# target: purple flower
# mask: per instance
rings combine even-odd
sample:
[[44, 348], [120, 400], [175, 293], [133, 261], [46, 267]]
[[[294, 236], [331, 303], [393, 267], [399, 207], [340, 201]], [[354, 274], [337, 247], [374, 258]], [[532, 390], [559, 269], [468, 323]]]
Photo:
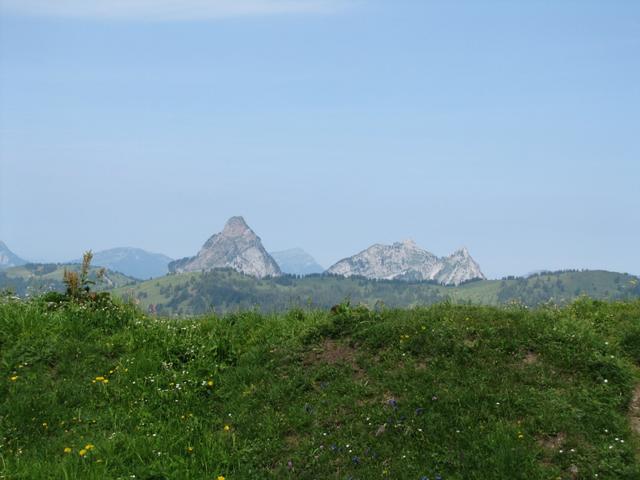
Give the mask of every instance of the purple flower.
[[393, 408], [396, 409], [397, 407], [397, 403], [396, 399], [392, 398], [388, 400], [388, 404]]
[[415, 412], [416, 416], [417, 414], [418, 416], [423, 414], [425, 410], [424, 408], [420, 407], [418, 408], [416, 408]]

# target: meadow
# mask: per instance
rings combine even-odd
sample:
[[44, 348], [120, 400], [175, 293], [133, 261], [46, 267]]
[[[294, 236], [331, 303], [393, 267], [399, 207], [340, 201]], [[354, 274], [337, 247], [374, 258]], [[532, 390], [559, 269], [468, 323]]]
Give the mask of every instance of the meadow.
[[369, 308], [343, 303], [332, 309], [296, 309], [268, 315], [252, 310], [193, 318], [160, 318], [147, 315], [132, 305], [105, 295], [82, 300], [45, 297], [23, 300], [5, 295], [0, 302], [0, 479], [291, 479], [458, 479], [640, 479], [637, 430], [640, 425], [640, 397], [638, 367], [640, 360], [640, 301], [609, 302], [581, 299], [564, 307], [484, 306], [458, 305], [447, 302], [409, 309]]

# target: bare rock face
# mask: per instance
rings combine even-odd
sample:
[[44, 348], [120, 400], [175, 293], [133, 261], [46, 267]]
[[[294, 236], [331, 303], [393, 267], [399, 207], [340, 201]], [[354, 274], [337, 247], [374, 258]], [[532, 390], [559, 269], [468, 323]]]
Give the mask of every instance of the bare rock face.
[[345, 276], [351, 276], [355, 275], [378, 279], [398, 279], [415, 281], [426, 280], [434, 280], [445, 285], [456, 285], [472, 279], [486, 279], [479, 266], [471, 257], [466, 248], [460, 249], [450, 256], [441, 258], [419, 247], [410, 239], [390, 245], [376, 244], [353, 256], [339, 261], [328, 269], [327, 273]]
[[267, 252], [262, 245], [260, 238], [251, 230], [242, 217], [237, 216], [229, 219], [225, 225], [223, 231], [214, 235], [207, 240], [196, 256], [184, 258], [170, 263], [169, 270], [176, 273], [198, 271], [205, 271], [220, 268], [230, 268], [242, 273], [259, 278], [282, 275], [280, 269], [275, 261]]

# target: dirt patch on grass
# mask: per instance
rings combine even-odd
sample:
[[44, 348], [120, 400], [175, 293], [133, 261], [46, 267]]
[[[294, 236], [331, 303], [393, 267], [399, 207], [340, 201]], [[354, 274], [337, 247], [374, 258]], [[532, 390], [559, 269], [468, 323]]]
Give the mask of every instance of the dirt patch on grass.
[[527, 351], [524, 357], [523, 362], [524, 364], [529, 365], [535, 364], [538, 363], [539, 359], [539, 355], [536, 353], [532, 351]]
[[285, 441], [286, 445], [290, 448], [297, 449], [297, 448], [300, 444], [301, 441], [298, 435], [294, 433], [290, 433], [285, 436]]
[[632, 429], [636, 434], [640, 434], [640, 384], [635, 387], [632, 398], [630, 403], [628, 415], [630, 423]]
[[304, 365], [323, 364], [333, 365], [336, 364], [345, 364], [350, 366], [355, 378], [362, 378], [365, 374], [364, 370], [357, 364], [357, 352], [356, 348], [346, 343], [340, 342], [333, 339], [325, 339], [320, 346], [307, 354], [304, 359]]
[[548, 435], [542, 438], [538, 438], [538, 444], [546, 450], [557, 450], [561, 448], [566, 441], [567, 434], [563, 432], [560, 432], [554, 435]]

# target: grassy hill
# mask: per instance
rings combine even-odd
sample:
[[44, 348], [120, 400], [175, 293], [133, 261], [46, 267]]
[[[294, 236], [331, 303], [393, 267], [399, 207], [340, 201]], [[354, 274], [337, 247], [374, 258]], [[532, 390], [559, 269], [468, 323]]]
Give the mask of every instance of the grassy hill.
[[371, 307], [381, 303], [391, 307], [410, 307], [447, 301], [493, 305], [517, 302], [531, 307], [547, 303], [565, 305], [581, 295], [610, 300], [640, 298], [640, 286], [637, 277], [613, 272], [599, 271], [572, 271], [540, 274], [526, 278], [514, 278], [502, 280], [473, 281], [457, 287], [440, 285], [426, 282], [382, 281], [369, 280], [362, 278], [314, 275], [300, 278], [288, 276], [272, 279], [255, 279], [230, 270], [216, 270], [211, 272], [171, 275], [115, 290], [115, 294], [136, 300], [144, 309], [154, 305], [158, 313], [168, 315], [186, 315], [201, 314], [213, 311], [224, 312], [258, 307], [265, 311], [280, 311], [295, 307], [310, 306], [328, 308], [348, 298], [354, 303], [362, 303]]
[[344, 303], [333, 312], [295, 309], [274, 316], [248, 312], [194, 319], [160, 319], [146, 316], [127, 304], [69, 304], [55, 308], [43, 301], [0, 301], [0, 477], [15, 479], [276, 479], [508, 479], [640, 479], [637, 430], [640, 425], [640, 390], [637, 364], [640, 360], [640, 302], [610, 303], [582, 300], [562, 308], [534, 309], [443, 304], [410, 310], [352, 308]]
[[[19, 296], [34, 295], [49, 291], [56, 291], [63, 292], [65, 288], [63, 281], [63, 273], [65, 269], [73, 271], [80, 271], [80, 264], [26, 264], [0, 271], [0, 291], [8, 290]], [[102, 280], [98, 281], [97, 274], [101, 267], [93, 267], [90, 272], [89, 278], [96, 282], [96, 289], [105, 290], [135, 284], [137, 280], [118, 272], [107, 270]]]

